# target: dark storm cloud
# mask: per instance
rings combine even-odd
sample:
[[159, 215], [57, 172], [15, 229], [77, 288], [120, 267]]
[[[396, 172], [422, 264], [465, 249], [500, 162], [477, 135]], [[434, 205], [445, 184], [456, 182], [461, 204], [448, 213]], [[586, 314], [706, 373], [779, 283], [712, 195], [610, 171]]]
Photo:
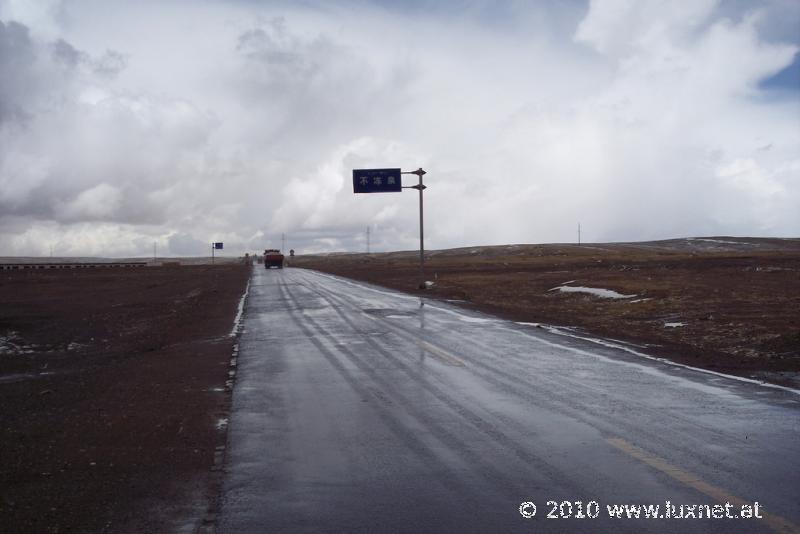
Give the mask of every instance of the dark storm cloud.
[[51, 45], [53, 55], [56, 59], [70, 68], [74, 68], [78, 66], [80, 62], [85, 61], [88, 56], [84, 53], [79, 51], [69, 43], [59, 38], [56, 42]]
[[29, 69], [36, 56], [33, 44], [27, 27], [23, 25], [13, 21], [7, 23], [0, 20], [0, 123], [13, 119], [21, 119], [25, 114], [23, 106], [24, 96], [28, 94], [34, 82]]
[[104, 55], [92, 62], [92, 68], [94, 73], [107, 77], [115, 77], [123, 70], [124, 70], [127, 64], [127, 58], [121, 53], [111, 50], [107, 50]]
[[210, 248], [210, 244], [201, 241], [185, 233], [177, 233], [169, 237], [167, 242], [169, 251], [174, 255], [185, 256], [205, 255], [209, 253]]
[[126, 58], [112, 49], [95, 58], [63, 39], [48, 42], [34, 39], [26, 26], [15, 22], [0, 23], [0, 133], [4, 140], [0, 149], [0, 218], [14, 216], [61, 223], [104, 222], [157, 225], [165, 223], [173, 201], [168, 192], [183, 175], [181, 155], [204, 147], [214, 119], [187, 102], [167, 97], [116, 91], [105, 85], [125, 68]]

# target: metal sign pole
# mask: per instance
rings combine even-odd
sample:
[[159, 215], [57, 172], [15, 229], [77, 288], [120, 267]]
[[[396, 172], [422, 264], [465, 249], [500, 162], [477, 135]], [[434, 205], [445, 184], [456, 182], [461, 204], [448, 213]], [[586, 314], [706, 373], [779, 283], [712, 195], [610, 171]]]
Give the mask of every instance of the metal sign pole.
[[[419, 274], [420, 278], [419, 289], [426, 289], [424, 265], [424, 228], [423, 205], [423, 192], [426, 187], [423, 183], [423, 176], [427, 173], [420, 167], [416, 171], [402, 172], [400, 168], [388, 168], [384, 169], [353, 169], [353, 183], [354, 193], [380, 193], [399, 192], [403, 189], [410, 188], [419, 190], [419, 220], [420, 242], [420, 261]], [[401, 174], [414, 174], [418, 176], [419, 180], [418, 184], [413, 186], [401, 186]], [[369, 227], [367, 233], [369, 253]]]
[[426, 285], [424, 269], [424, 227], [423, 212], [424, 214], [423, 205], [423, 183], [422, 179], [423, 173], [419, 173], [419, 220], [420, 242], [420, 289], [425, 289]]
[[420, 280], [419, 289], [426, 289], [425, 273], [424, 268], [424, 228], [423, 205], [423, 192], [426, 187], [423, 183], [423, 176], [427, 173], [421, 168], [419, 168], [415, 171], [401, 173], [404, 174], [416, 174], [419, 179], [418, 185], [412, 186], [410, 187], [419, 190], [419, 214], [420, 246]]
[[212, 242], [211, 246], [212, 254], [212, 265], [214, 264], [215, 250], [215, 243]]

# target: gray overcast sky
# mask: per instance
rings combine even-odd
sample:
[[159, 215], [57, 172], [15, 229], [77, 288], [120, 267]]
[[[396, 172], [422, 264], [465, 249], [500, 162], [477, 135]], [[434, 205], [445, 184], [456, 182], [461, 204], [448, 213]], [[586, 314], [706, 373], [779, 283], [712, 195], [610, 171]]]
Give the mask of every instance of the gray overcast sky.
[[416, 193], [354, 196], [350, 179], [353, 167], [425, 167], [427, 248], [488, 244], [574, 241], [579, 220], [586, 241], [618, 241], [704, 235], [800, 236], [800, 3], [795, 0], [734, 1], [676, 0], [377, 2], [355, 1], [285, 2], [215, 1], [0, 0], [0, 255], [75, 255], [148, 255], [157, 241], [160, 255], [207, 254], [210, 241], [223, 241], [230, 255], [279, 245], [282, 232], [297, 251], [364, 250], [365, 228], [371, 224], [374, 250], [414, 249], [418, 240]]

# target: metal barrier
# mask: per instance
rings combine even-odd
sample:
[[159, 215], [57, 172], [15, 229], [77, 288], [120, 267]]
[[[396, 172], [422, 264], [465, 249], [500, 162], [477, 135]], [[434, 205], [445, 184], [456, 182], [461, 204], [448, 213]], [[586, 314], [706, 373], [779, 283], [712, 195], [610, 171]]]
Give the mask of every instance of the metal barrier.
[[122, 263], [8, 263], [4, 264], [0, 263], [0, 270], [16, 270], [53, 269], [86, 269], [109, 268], [134, 268], [147, 266], [147, 262], [126, 262]]

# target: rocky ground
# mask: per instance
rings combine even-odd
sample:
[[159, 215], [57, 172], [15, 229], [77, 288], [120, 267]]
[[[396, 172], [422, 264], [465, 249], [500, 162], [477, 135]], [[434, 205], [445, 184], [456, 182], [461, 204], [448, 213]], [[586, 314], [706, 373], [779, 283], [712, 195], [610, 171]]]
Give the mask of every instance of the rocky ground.
[[224, 426], [231, 395], [225, 388], [235, 339], [229, 333], [251, 270], [237, 265], [84, 270], [0, 271], [0, 515], [3, 532], [193, 532], [213, 508], [219, 476], [212, 470], [225, 438]]
[[[645, 347], [644, 352], [699, 367], [800, 387], [800, 240], [714, 237], [664, 241], [651, 243], [522, 245], [454, 249], [426, 252], [426, 280], [435, 283], [423, 293], [434, 298], [457, 300], [460, 304], [516, 320], [571, 328], [585, 334], [603, 336], [631, 342]], [[310, 268], [419, 294], [418, 252], [298, 256], [292, 259], [292, 266]], [[588, 293], [557, 289], [562, 286], [607, 289], [628, 297], [604, 298]]]

